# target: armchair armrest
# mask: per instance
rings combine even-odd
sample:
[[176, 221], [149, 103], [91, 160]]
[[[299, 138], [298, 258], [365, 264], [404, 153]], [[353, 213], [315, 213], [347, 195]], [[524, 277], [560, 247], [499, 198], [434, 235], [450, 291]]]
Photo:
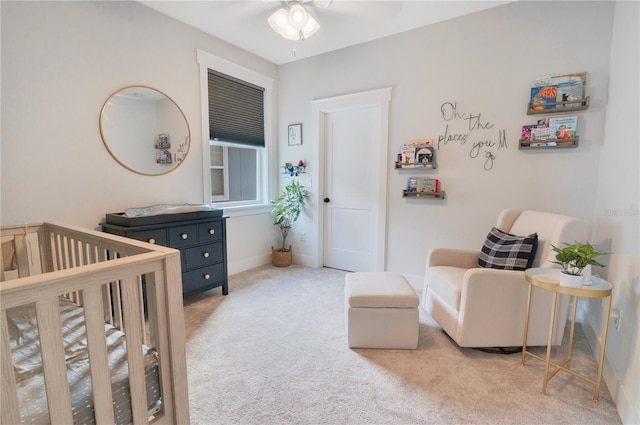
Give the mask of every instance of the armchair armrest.
[[434, 248], [429, 251], [427, 258], [427, 268], [435, 266], [449, 266], [469, 269], [478, 267], [478, 259], [481, 251], [444, 248]]
[[459, 330], [458, 337], [460, 346], [481, 346], [484, 340], [500, 341], [496, 346], [515, 346], [512, 341], [521, 341], [523, 334], [528, 286], [523, 271], [504, 270], [485, 268], [474, 268], [467, 271], [464, 276], [460, 302], [460, 314], [458, 318]]
[[490, 313], [494, 315], [499, 314], [496, 310], [504, 312], [519, 304], [518, 309], [524, 313], [521, 306], [525, 303], [528, 286], [525, 277], [524, 271], [507, 270], [487, 268], [468, 269], [464, 275], [461, 294], [461, 309], [468, 312], [481, 311], [485, 314]]
[[507, 289], [506, 286], [513, 285], [523, 286], [528, 288], [524, 272], [525, 271], [496, 269], [492, 268], [484, 268], [475, 266], [477, 268], [468, 269], [464, 276], [463, 285], [463, 292], [472, 293], [476, 291], [486, 292], [490, 291], [503, 292]]

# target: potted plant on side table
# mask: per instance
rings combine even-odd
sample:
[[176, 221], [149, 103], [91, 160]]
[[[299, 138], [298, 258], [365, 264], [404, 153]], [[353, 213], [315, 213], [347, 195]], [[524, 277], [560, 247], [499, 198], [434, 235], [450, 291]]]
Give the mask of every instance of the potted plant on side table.
[[556, 259], [553, 263], [561, 265], [563, 269], [560, 276], [560, 285], [570, 287], [582, 287], [584, 279], [583, 272], [585, 267], [592, 265], [606, 267], [593, 258], [603, 255], [608, 255], [609, 253], [600, 252], [596, 251], [592, 245], [588, 243], [577, 243], [571, 244], [565, 243], [565, 247], [561, 248], [557, 247], [552, 244], [552, 249], [556, 254]]
[[306, 202], [307, 196], [307, 189], [296, 180], [291, 180], [284, 188], [283, 192], [280, 195], [270, 202], [272, 208], [271, 212], [274, 219], [274, 225], [278, 227], [282, 237], [282, 244], [280, 248], [276, 249], [272, 246], [272, 261], [274, 266], [281, 267], [286, 267], [290, 265], [292, 261], [292, 254], [291, 245], [286, 249], [286, 239], [293, 224], [298, 218]]

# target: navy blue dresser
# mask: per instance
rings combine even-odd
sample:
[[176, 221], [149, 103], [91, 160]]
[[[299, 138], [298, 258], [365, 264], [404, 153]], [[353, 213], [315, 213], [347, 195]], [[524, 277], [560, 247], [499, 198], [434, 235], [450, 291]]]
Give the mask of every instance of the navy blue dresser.
[[226, 225], [226, 218], [218, 208], [209, 210], [138, 217], [127, 217], [121, 213], [106, 214], [106, 221], [102, 226], [104, 231], [110, 233], [177, 249], [181, 252], [182, 282], [183, 295], [189, 295], [222, 286], [222, 294], [227, 296], [228, 292]]

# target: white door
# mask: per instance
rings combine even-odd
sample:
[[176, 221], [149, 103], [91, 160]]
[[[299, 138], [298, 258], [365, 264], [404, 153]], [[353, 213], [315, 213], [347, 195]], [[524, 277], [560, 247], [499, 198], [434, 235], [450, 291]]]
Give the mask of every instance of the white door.
[[324, 117], [324, 145], [325, 149], [324, 186], [323, 198], [324, 206], [324, 266], [351, 271], [375, 271], [384, 269], [384, 265], [379, 263], [379, 219], [386, 200], [379, 197], [387, 190], [381, 190], [380, 181], [381, 168], [387, 165], [381, 161], [380, 149], [381, 139], [380, 106], [368, 105], [327, 113]]

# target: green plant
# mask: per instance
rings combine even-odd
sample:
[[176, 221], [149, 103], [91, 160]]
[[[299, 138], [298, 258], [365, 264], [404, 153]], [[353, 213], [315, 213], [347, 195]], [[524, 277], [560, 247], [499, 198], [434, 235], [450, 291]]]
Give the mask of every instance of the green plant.
[[294, 222], [298, 219], [302, 209], [306, 203], [307, 195], [307, 191], [305, 187], [300, 185], [297, 180], [291, 180], [284, 188], [283, 192], [270, 202], [272, 208], [271, 213], [274, 219], [274, 223], [280, 230], [282, 237], [282, 246], [280, 250], [286, 251], [285, 244], [288, 234]]
[[592, 245], [588, 243], [577, 243], [571, 244], [565, 243], [566, 246], [562, 248], [557, 247], [551, 244], [553, 252], [556, 252], [556, 259], [553, 263], [561, 265], [565, 274], [576, 275], [581, 275], [584, 268], [589, 265], [594, 265], [602, 267], [606, 266], [594, 260], [595, 257], [609, 254], [611, 253], [600, 252], [596, 251]]

